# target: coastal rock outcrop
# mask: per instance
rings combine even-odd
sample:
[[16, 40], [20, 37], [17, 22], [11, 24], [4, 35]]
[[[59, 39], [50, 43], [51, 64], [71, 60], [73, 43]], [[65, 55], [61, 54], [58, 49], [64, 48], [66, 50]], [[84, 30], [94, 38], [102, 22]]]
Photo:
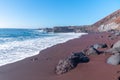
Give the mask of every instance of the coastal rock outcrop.
[[111, 49], [107, 50], [107, 52], [114, 53], [120, 53], [120, 40], [116, 42]]
[[114, 44], [112, 48], [115, 49], [115, 48], [119, 48], [120, 50], [120, 40], [118, 41]]
[[[113, 30], [119, 30], [120, 32], [120, 9], [116, 11], [102, 19], [91, 25], [87, 25], [73, 26], [56, 26], [53, 28], [48, 28], [42, 29], [46, 32], [53, 32], [57, 33], [66, 32], [101, 32]], [[116, 34], [119, 35], [120, 35], [120, 34]]]
[[116, 36], [120, 36], [120, 31], [117, 31], [117, 33], [116, 31], [114, 35]]
[[78, 65], [76, 64], [89, 62], [89, 59], [84, 53], [80, 52], [78, 53], [74, 53], [66, 58], [62, 60], [61, 59], [55, 69], [56, 74], [59, 74], [57, 75], [65, 73], [71, 70], [72, 69], [73, 69]]
[[88, 55], [99, 55], [101, 52], [96, 49], [97, 48], [91, 47], [85, 51], [85, 54]]
[[120, 25], [116, 24], [118, 23], [113, 22], [112, 23], [106, 24], [101, 25], [98, 29], [100, 32], [107, 31], [114, 29], [117, 29]]
[[109, 32], [113, 34], [111, 35], [120, 36], [120, 31], [118, 30], [110, 30]]
[[120, 63], [120, 53], [117, 53], [113, 55], [108, 58], [107, 61], [108, 64], [117, 65]]
[[114, 44], [113, 44], [112, 48], [105, 51], [105, 52], [110, 53], [120, 53], [120, 40], [118, 41]]
[[91, 46], [96, 49], [101, 48], [107, 48], [108, 47], [107, 44], [103, 43], [99, 44], [95, 44]]
[[119, 53], [119, 49], [115, 48], [117, 49], [110, 48], [112, 49], [109, 49], [103, 52], [108, 53], [113, 53], [111, 54]]
[[107, 51], [115, 54], [111, 56], [107, 59], [107, 61], [108, 64], [116, 65], [120, 64], [120, 40], [116, 42], [111, 49], [110, 49]]
[[104, 18], [100, 20], [94, 24], [92, 25], [92, 29], [94, 29], [94, 31], [98, 31], [102, 32], [112, 30], [112, 29], [115, 30], [120, 30], [120, 10], [118, 10], [116, 11]]

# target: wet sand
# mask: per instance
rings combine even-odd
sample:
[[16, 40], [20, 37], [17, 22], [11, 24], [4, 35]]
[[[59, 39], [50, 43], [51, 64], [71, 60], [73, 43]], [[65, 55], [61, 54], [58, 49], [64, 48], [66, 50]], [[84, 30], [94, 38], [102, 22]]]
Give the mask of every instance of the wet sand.
[[120, 37], [115, 37], [114, 39], [110, 39], [108, 36], [111, 34], [107, 33], [90, 33], [90, 34], [82, 36], [82, 37], [68, 41], [65, 43], [59, 44], [52, 47], [46, 49], [40, 52], [41, 53], [37, 55], [32, 57], [27, 58], [21, 61], [10, 64], [0, 67], [0, 80], [119, 80], [117, 79], [120, 75], [120, 65], [116, 66], [110, 65], [106, 63], [106, 59], [111, 55], [109, 54], [93, 55], [89, 56], [91, 62], [80, 64], [74, 69], [69, 72], [62, 75], [56, 75], [54, 69], [60, 59], [63, 59], [69, 55], [73, 52], [79, 52], [83, 50], [96, 43], [107, 43], [108, 47], [109, 48], [103, 49], [100, 50], [105, 50], [109, 49], [112, 45], [114, 43], [120, 39]]

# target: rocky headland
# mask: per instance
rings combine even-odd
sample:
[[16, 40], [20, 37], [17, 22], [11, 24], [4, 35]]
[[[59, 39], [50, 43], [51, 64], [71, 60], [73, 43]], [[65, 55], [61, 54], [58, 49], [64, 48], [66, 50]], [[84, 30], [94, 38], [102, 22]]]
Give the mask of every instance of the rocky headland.
[[44, 28], [43, 30], [47, 32], [57, 32], [55, 33], [64, 32], [101, 32], [113, 30], [120, 30], [120, 10], [118, 10], [116, 11], [102, 19], [98, 21], [93, 24], [89, 25], [74, 26], [56, 26], [52, 28]]

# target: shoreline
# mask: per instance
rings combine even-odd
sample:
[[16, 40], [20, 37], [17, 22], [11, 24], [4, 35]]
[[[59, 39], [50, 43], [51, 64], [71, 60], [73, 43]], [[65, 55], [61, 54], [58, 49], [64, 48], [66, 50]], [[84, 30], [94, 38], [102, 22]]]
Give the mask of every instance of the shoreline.
[[[109, 40], [108, 37], [109, 33], [105, 33], [107, 32], [103, 33], [90, 33], [86, 35], [83, 35], [82, 37], [70, 40], [64, 43], [61, 43], [53, 46], [41, 51], [38, 55], [31, 57], [25, 59], [20, 61], [3, 66], [0, 67], [0, 80], [74, 80], [72, 79], [79, 80], [100, 80], [115, 80], [119, 74], [115, 73], [120, 70], [119, 67], [120, 66], [114, 66], [110, 65], [105, 62], [106, 58], [110, 57], [109, 56], [109, 54], [103, 55], [93, 56], [89, 56], [90, 58], [90, 63], [80, 64], [74, 69], [69, 72], [59, 76], [55, 74], [54, 70], [56, 65], [60, 59], [62, 59], [69, 55], [73, 52], [79, 52], [88, 47], [96, 43], [107, 43], [108, 47], [108, 48], [119, 39], [120, 39], [120, 37], [117, 38], [113, 40]], [[102, 70], [105, 69], [107, 70]]]
[[[87, 33], [61, 33], [57, 34], [57, 33], [52, 34], [54, 33], [50, 34], [52, 33], [45, 34], [45, 37], [44, 36], [44, 34], [38, 33], [42, 35], [43, 35], [42, 39], [41, 37], [39, 38], [35, 38], [27, 39], [19, 41], [19, 38], [16, 38], [14, 39], [10, 42], [5, 41], [7, 42], [3, 44], [0, 44], [1, 49], [0, 50], [2, 55], [0, 57], [0, 66], [1, 66], [13, 63], [19, 61], [20, 61], [28, 57], [31, 57], [39, 54], [39, 52], [45, 49], [61, 43], [64, 43], [72, 39], [78, 38], [80, 36], [85, 34]], [[10, 39], [11, 41], [11, 38], [7, 38]]]

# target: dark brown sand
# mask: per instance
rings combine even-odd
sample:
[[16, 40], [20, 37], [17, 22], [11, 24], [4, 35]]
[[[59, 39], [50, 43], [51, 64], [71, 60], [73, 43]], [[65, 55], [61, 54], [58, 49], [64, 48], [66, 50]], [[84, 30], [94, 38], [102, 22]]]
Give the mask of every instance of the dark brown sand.
[[90, 58], [90, 62], [86, 63], [80, 64], [74, 69], [69, 72], [62, 75], [56, 75], [54, 71], [55, 67], [59, 60], [64, 58], [69, 55], [73, 52], [79, 52], [84, 49], [85, 49], [93, 44], [98, 43], [107, 43], [109, 47], [119, 39], [118, 37], [113, 40], [109, 39], [108, 36], [110, 34], [106, 33], [90, 33], [92, 34], [82, 36], [81, 38], [74, 39], [62, 44], [59, 44], [44, 50], [38, 55], [31, 57], [15, 63], [10, 64], [0, 67], [0, 80], [119, 80], [117, 79], [120, 75], [120, 66], [115, 66], [107, 64], [106, 63], [106, 59], [111, 55], [109, 54], [105, 54], [89, 56]]

